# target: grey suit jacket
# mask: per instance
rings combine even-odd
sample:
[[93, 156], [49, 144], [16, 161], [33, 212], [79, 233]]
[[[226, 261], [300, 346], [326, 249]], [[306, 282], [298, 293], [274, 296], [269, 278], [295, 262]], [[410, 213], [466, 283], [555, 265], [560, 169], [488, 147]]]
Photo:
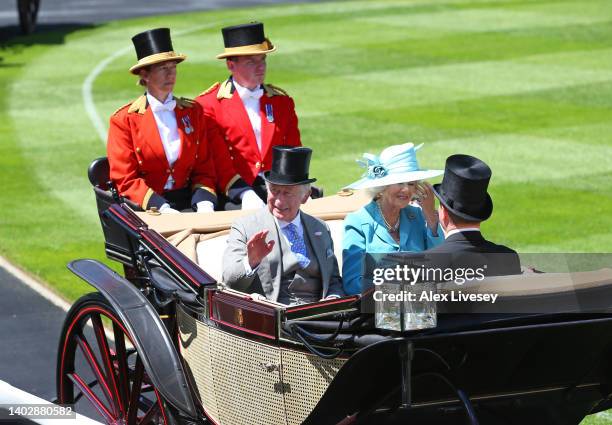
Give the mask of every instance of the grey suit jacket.
[[[251, 215], [244, 216], [236, 220], [232, 225], [223, 257], [223, 283], [233, 289], [248, 293], [259, 293], [266, 296], [269, 300], [277, 301], [279, 295], [282, 269], [280, 235], [278, 227], [274, 218], [268, 209], [265, 207]], [[305, 234], [309, 237], [314, 252], [319, 265], [322, 277], [322, 291], [321, 298], [331, 295], [344, 296], [337, 259], [334, 253], [332, 238], [328, 226], [322, 221], [301, 211], [301, 218]], [[243, 262], [247, 255], [247, 242], [253, 235], [262, 230], [269, 230], [267, 240], [274, 240], [275, 244], [271, 253], [263, 259], [257, 271], [252, 276], [247, 276]]]

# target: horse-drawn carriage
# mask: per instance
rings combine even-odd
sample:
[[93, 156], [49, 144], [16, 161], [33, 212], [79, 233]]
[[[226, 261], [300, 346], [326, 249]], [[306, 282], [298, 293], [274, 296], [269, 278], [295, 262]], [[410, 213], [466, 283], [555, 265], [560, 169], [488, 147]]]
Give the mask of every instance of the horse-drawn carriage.
[[[508, 305], [567, 305], [560, 311], [544, 313], [525, 312], [497, 314], [472, 308], [471, 312], [439, 314], [436, 328], [416, 331], [394, 332], [375, 327], [374, 315], [363, 311], [361, 297], [355, 296], [296, 306], [283, 306], [252, 294], [239, 293], [223, 286], [219, 270], [228, 227], [241, 211], [200, 214], [165, 215], [135, 211], [109, 190], [106, 161], [93, 163], [90, 172], [103, 230], [107, 256], [123, 265], [123, 276], [94, 260], [75, 260], [68, 267], [98, 291], [80, 298], [68, 313], [59, 346], [57, 374], [58, 402], [91, 405], [103, 421], [110, 424], [361, 424], [458, 423], [483, 424], [578, 424], [586, 415], [610, 408], [612, 401], [612, 275], [611, 269], [572, 275], [570, 286], [557, 284], [569, 276], [560, 274], [533, 274], [499, 278], [480, 284], [493, 285]], [[340, 256], [341, 218], [365, 202], [356, 194], [311, 200], [304, 206], [308, 212], [328, 221]]]

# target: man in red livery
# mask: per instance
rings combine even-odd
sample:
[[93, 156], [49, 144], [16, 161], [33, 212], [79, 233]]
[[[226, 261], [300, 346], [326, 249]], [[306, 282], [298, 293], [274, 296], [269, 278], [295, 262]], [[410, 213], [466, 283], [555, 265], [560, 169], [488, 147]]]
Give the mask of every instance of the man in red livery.
[[[227, 182], [225, 187], [218, 188], [229, 198], [226, 208], [254, 208], [262, 207], [267, 196], [263, 173], [271, 168], [273, 146], [282, 145], [296, 147], [301, 145], [298, 123], [293, 100], [281, 89], [269, 84], [264, 84], [266, 69], [266, 54], [277, 50], [265, 36], [263, 24], [255, 22], [246, 24], [222, 28], [225, 50], [217, 59], [226, 59], [226, 64], [231, 75], [225, 82], [215, 84], [195, 99], [203, 107], [204, 113], [210, 123], [212, 147], [215, 155], [215, 167], [220, 181]], [[237, 182], [240, 177], [244, 182]]]

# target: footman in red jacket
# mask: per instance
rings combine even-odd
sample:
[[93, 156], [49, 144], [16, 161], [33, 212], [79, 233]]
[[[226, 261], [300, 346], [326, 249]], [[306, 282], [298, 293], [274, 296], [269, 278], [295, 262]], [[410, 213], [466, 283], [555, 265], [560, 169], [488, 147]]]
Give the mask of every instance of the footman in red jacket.
[[[222, 191], [236, 207], [242, 202], [242, 208], [255, 208], [263, 206], [266, 195], [265, 183], [262, 177], [264, 172], [271, 168], [273, 146], [281, 145], [292, 146], [301, 146], [299, 128], [293, 100], [281, 89], [269, 84], [264, 84], [266, 69], [266, 54], [277, 50], [265, 36], [263, 24], [256, 22], [246, 24], [222, 28], [225, 50], [216, 57], [225, 60], [231, 76], [222, 83], [216, 83], [195, 99], [203, 107], [205, 115], [211, 123], [212, 141], [215, 154], [215, 167], [220, 178], [232, 187], [220, 187]], [[240, 176], [244, 182], [235, 183]]]
[[172, 92], [176, 81], [176, 66], [187, 57], [174, 52], [168, 28], [159, 28], [138, 34], [132, 38], [139, 62], [130, 68], [130, 73], [140, 76], [140, 84], [146, 87], [146, 93], [117, 111], [111, 116], [107, 147], [110, 169], [110, 178], [115, 184], [120, 194], [145, 209], [156, 208], [163, 213], [176, 212], [186, 209], [192, 209], [201, 212], [212, 212], [217, 202], [216, 187], [224, 185], [231, 186], [232, 182], [218, 180], [212, 160], [213, 154], [201, 106], [193, 100], [175, 97]]

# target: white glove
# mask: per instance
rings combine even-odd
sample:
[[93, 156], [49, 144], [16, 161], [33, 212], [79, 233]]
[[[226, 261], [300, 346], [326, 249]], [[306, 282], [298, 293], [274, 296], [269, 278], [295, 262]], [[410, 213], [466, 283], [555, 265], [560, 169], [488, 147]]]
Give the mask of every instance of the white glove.
[[201, 201], [197, 203], [196, 204], [197, 212], [200, 213], [207, 213], [214, 212], [214, 206], [212, 202], [208, 201]]
[[159, 212], [163, 214], [175, 214], [180, 213], [178, 210], [171, 208], [169, 204], [168, 203], [164, 203], [159, 209]]
[[242, 209], [258, 209], [263, 207], [267, 204], [251, 189], [249, 189], [241, 194]]

